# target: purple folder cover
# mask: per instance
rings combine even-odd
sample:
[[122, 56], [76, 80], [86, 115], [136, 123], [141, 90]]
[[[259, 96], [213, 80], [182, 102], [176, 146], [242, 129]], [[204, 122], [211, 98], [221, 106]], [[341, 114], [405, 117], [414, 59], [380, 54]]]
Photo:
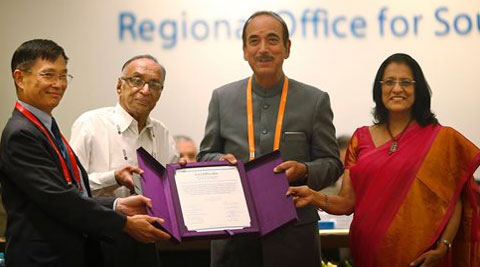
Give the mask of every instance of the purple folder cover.
[[139, 167], [145, 172], [140, 176], [142, 177], [141, 182], [143, 195], [151, 199], [153, 208], [148, 208], [147, 211], [148, 215], [158, 217], [165, 220], [161, 227], [162, 228], [171, 235], [174, 240], [181, 240], [175, 213], [173, 208], [172, 195], [170, 189], [169, 180], [165, 179], [166, 173], [166, 169], [146, 151], [142, 148], [137, 149], [137, 156]]
[[187, 230], [184, 224], [180, 203], [174, 179], [176, 169], [193, 167], [229, 165], [226, 161], [190, 163], [183, 167], [178, 164], [168, 164], [166, 169], [148, 153], [142, 148], [138, 148], [137, 153], [139, 167], [144, 170], [141, 181], [144, 196], [152, 199], [153, 208], [148, 210], [148, 215], [162, 218], [166, 221], [160, 227], [170, 234], [173, 240], [179, 242], [196, 239], [214, 239], [242, 235], [265, 235], [286, 224], [297, 220], [295, 207], [290, 197], [286, 197], [285, 193], [288, 187], [288, 183], [284, 173], [274, 174], [272, 169], [282, 161], [279, 151], [273, 152], [248, 163], [244, 166], [240, 160], [237, 165], [241, 179], [251, 220], [251, 226], [246, 228], [233, 230], [200, 232]]
[[297, 221], [297, 216], [296, 209], [293, 203], [291, 196], [285, 196], [287, 190], [289, 186], [287, 178], [284, 172], [274, 174], [273, 170], [276, 166], [282, 163], [281, 153], [277, 150], [256, 159], [245, 164], [248, 180], [256, 206], [261, 232], [261, 237], [286, 224]]

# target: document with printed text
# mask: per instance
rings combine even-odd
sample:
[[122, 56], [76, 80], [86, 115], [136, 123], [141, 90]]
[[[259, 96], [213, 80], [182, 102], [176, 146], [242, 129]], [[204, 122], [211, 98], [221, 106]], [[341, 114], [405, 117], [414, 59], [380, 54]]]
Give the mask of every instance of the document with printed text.
[[238, 170], [236, 166], [216, 166], [212, 167], [199, 167], [193, 168], [177, 169], [175, 175], [175, 181], [185, 224], [186, 228], [190, 231], [213, 231], [239, 229], [251, 226], [251, 221], [242, 184]]

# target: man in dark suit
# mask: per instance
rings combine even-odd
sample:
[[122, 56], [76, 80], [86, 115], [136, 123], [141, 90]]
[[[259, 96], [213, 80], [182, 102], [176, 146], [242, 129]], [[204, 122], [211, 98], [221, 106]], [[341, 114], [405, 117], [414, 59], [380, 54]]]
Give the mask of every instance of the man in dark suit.
[[102, 266], [102, 260], [98, 246], [98, 240], [108, 240], [123, 232], [142, 242], [153, 242], [159, 239], [168, 239], [169, 235], [155, 227], [151, 223], [163, 223], [161, 219], [138, 214], [145, 214], [145, 205], [151, 205], [150, 200], [142, 196], [113, 199], [92, 199], [87, 174], [61, 133], [51, 113], [59, 103], [67, 87], [68, 80], [72, 78], [67, 71], [67, 57], [63, 49], [51, 40], [36, 40], [26, 41], [15, 52], [12, 59], [12, 72], [17, 92], [18, 100], [12, 115], [3, 131], [0, 146], [0, 180], [2, 184], [2, 198], [7, 212], [6, 249], [6, 266]]
[[[261, 11], [252, 15], [245, 24], [242, 35], [244, 57], [253, 71], [252, 77], [225, 85], [215, 90], [210, 103], [205, 135], [200, 147], [199, 160], [227, 160], [233, 164], [238, 159], [247, 161], [277, 149], [281, 151], [284, 162], [271, 171], [280, 172], [284, 171], [291, 185], [307, 185], [316, 190], [333, 184], [342, 171], [342, 165], [338, 156], [338, 149], [335, 138], [335, 129], [332, 122], [333, 117], [328, 94], [316, 88], [286, 77], [282, 68], [283, 62], [289, 56], [291, 43], [289, 39], [287, 26], [281, 17], [272, 12]], [[317, 225], [318, 215], [314, 206], [297, 209], [299, 221], [296, 225], [279, 230], [261, 239], [248, 238], [212, 241], [212, 266], [320, 266]]]

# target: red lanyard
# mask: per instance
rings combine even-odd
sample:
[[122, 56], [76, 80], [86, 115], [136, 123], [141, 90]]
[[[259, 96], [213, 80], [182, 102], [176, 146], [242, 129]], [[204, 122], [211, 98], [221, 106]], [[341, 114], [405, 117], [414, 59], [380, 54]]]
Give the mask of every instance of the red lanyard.
[[[254, 129], [252, 101], [252, 77], [250, 77], [248, 81], [247, 90], [247, 118], [248, 132], [249, 154], [249, 160], [255, 159], [255, 150]], [[275, 133], [274, 139], [273, 150], [279, 150], [281, 131], [286, 103], [288, 92], [288, 78], [285, 76], [279, 107], [277, 118]]]
[[[29, 111], [22, 105], [18, 102], [16, 102], [15, 107], [21, 113], [41, 130], [47, 138], [54, 149], [60, 161], [66, 182], [70, 185], [72, 184], [72, 180], [66, 164], [65, 160], [58, 149], [44, 125]], [[72, 150], [70, 146], [62, 134], [61, 133], [61, 137], [66, 147], [69, 158], [72, 165], [73, 171], [79, 190], [82, 191], [81, 183], [80, 178], [80, 174], [78, 168], [78, 164]]]

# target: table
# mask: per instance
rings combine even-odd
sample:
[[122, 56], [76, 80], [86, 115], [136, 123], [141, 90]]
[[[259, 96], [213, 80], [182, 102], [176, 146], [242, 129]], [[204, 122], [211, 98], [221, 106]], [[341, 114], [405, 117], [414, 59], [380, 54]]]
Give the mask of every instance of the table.
[[324, 230], [319, 230], [320, 236], [322, 250], [324, 248], [348, 248], [349, 246], [349, 229], [326, 229]]
[[[348, 248], [349, 246], [348, 229], [330, 229], [326, 230], [321, 230], [319, 231], [321, 243], [322, 248]], [[196, 240], [194, 241], [188, 241], [178, 244], [174, 244], [169, 241], [161, 241], [157, 242], [157, 246], [159, 250], [175, 250], [179, 251], [192, 250], [210, 250], [210, 240]], [[5, 245], [5, 239], [0, 237], [0, 251], [4, 251]]]
[[[321, 230], [319, 231], [321, 243], [322, 248], [349, 248], [349, 229], [329, 229], [327, 230]], [[194, 241], [189, 241], [183, 242], [179, 244], [174, 244], [169, 241], [161, 241], [157, 242], [157, 248], [160, 250], [172, 251], [201, 250], [210, 250], [210, 240], [196, 240]]]

